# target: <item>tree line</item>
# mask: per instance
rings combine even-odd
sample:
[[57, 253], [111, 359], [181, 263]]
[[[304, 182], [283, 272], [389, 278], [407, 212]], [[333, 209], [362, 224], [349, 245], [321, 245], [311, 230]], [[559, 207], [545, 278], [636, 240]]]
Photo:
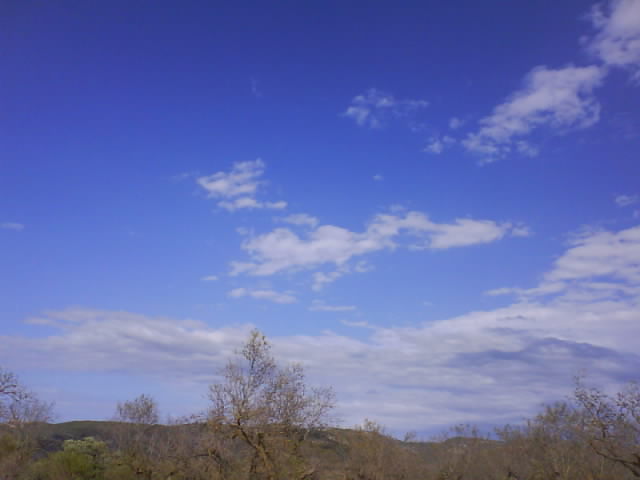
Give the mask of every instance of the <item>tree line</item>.
[[269, 341], [255, 329], [241, 350], [220, 372], [220, 381], [209, 387], [209, 405], [207, 411], [160, 425], [158, 405], [152, 397], [145, 395], [117, 404], [112, 422], [104, 422], [99, 435], [63, 439], [52, 447], [52, 436], [48, 430], [54, 408], [26, 388], [12, 372], [0, 368], [0, 480], [311, 480], [315, 479], [368, 480], [618, 480], [640, 478], [640, 386], [632, 382], [613, 396], [577, 381], [571, 400], [546, 406], [540, 413], [523, 424], [498, 427], [493, 435], [482, 434], [475, 426], [459, 425], [435, 442], [418, 442], [410, 433], [401, 441], [390, 436], [381, 424], [368, 420], [353, 429], [333, 429], [334, 394], [330, 388], [309, 387], [300, 364], [278, 365], [273, 358]]

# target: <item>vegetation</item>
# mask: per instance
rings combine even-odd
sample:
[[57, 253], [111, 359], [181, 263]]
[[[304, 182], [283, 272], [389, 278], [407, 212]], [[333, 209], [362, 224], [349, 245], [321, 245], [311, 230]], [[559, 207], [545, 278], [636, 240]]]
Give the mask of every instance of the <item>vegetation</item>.
[[484, 435], [472, 426], [457, 426], [437, 441], [419, 443], [411, 433], [402, 441], [389, 436], [382, 425], [370, 420], [353, 429], [330, 428], [334, 398], [331, 389], [308, 387], [300, 365], [277, 366], [265, 337], [254, 330], [242, 350], [220, 373], [220, 382], [209, 386], [210, 407], [207, 412], [160, 426], [158, 404], [146, 394], [117, 405], [113, 421], [51, 424], [51, 407], [25, 388], [13, 373], [0, 369], [0, 480], [291, 480], [317, 479], [364, 480], [620, 480], [640, 478], [640, 387], [634, 383], [612, 396], [577, 381], [572, 400], [551, 405], [522, 425], [501, 427], [491, 436]]

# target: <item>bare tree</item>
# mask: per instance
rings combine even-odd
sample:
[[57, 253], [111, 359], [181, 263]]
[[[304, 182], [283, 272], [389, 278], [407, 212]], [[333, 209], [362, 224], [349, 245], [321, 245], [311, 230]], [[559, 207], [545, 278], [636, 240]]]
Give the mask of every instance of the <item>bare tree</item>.
[[406, 442], [401, 442], [389, 435], [381, 424], [369, 419], [365, 419], [362, 425], [358, 425], [351, 431], [344, 431], [347, 450], [348, 454], [344, 459], [344, 480], [392, 480], [423, 479], [426, 475], [426, 465], [415, 451]]
[[158, 424], [159, 416], [157, 402], [150, 396], [143, 394], [130, 401], [121, 402], [117, 404], [114, 419], [117, 423], [115, 430], [115, 442], [118, 449], [118, 456], [120, 465], [127, 466], [141, 478], [152, 478], [157, 461], [158, 439], [154, 433], [154, 426]]
[[621, 391], [611, 396], [594, 387], [585, 387], [578, 378], [574, 395], [576, 402], [583, 410], [586, 420], [587, 441], [596, 453], [606, 459], [622, 466], [636, 477], [640, 478], [640, 385], [635, 382], [630, 383]]
[[0, 429], [0, 442], [2, 446], [0, 450], [0, 472], [8, 479], [15, 478], [32, 459], [34, 453], [38, 447], [38, 440], [42, 423], [50, 421], [53, 416], [53, 405], [42, 401], [22, 384], [15, 374], [0, 367], [0, 427], [5, 426], [9, 428]]
[[501, 450], [504, 456], [496, 459], [496, 463], [503, 465], [511, 475], [521, 479], [534, 478], [547, 478], [557, 480], [592, 479], [613, 479], [620, 480], [626, 477], [620, 467], [595, 454], [586, 440], [587, 434], [584, 412], [567, 402], [557, 402], [544, 408], [542, 412], [520, 426], [508, 426], [497, 430], [498, 436], [503, 443]]
[[210, 386], [210, 398], [212, 405], [210, 412], [210, 424], [221, 433], [230, 432], [232, 437], [242, 440], [249, 448], [251, 455], [249, 475], [254, 478], [265, 477], [270, 480], [289, 478], [303, 479], [312, 477], [314, 471], [300, 450], [310, 431], [327, 426], [329, 413], [334, 405], [333, 391], [329, 388], [311, 388], [306, 385], [303, 369], [298, 363], [279, 368], [271, 354], [271, 346], [258, 330], [254, 330], [235, 360], [231, 360], [221, 372], [222, 382]]
[[0, 393], [3, 397], [7, 396], [11, 396], [17, 394], [20, 389], [20, 385], [17, 378], [13, 373], [6, 370], [0, 367]]
[[158, 406], [156, 401], [148, 395], [143, 394], [132, 400], [117, 404], [115, 420], [117, 421], [143, 425], [153, 425], [159, 422]]
[[15, 428], [26, 424], [50, 421], [52, 417], [53, 405], [42, 401], [38, 398], [36, 394], [26, 388], [19, 380], [15, 374], [0, 367], [0, 423], [4, 423]]

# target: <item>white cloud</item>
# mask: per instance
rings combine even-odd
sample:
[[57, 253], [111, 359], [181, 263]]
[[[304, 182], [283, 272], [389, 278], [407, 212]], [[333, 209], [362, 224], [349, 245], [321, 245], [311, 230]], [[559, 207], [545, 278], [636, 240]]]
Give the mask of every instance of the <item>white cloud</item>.
[[320, 291], [327, 285], [335, 281], [345, 275], [353, 273], [366, 273], [371, 271], [375, 268], [364, 260], [360, 260], [353, 265], [345, 264], [339, 265], [337, 269], [329, 272], [315, 272], [312, 277], [313, 279], [312, 290], [316, 291]]
[[[340, 269], [353, 258], [380, 250], [392, 249], [398, 246], [397, 241], [401, 236], [409, 236], [419, 241], [411, 246], [415, 249], [444, 249], [492, 242], [512, 233], [514, 226], [509, 223], [498, 223], [488, 220], [458, 219], [449, 224], [432, 222], [424, 213], [412, 211], [403, 215], [379, 214], [371, 221], [363, 232], [354, 232], [344, 228], [332, 225], [322, 225], [300, 236], [286, 228], [278, 228], [268, 233], [250, 238], [243, 243], [242, 248], [252, 257], [250, 262], [232, 262], [231, 274], [270, 275], [283, 271], [311, 268], [326, 264], [334, 264]], [[326, 274], [333, 278], [316, 278], [316, 284], [326, 283], [345, 272]], [[516, 227], [520, 236], [522, 227]]]
[[492, 296], [511, 295], [510, 294], [518, 293], [519, 290], [515, 288], [509, 287], [499, 287], [501, 288], [492, 289], [485, 292], [483, 292], [487, 295]]
[[[370, 334], [351, 337], [328, 331], [319, 334], [270, 337], [279, 360], [302, 362], [312, 384], [334, 385], [339, 401], [339, 415], [347, 426], [361, 421], [363, 416], [373, 417], [395, 430], [421, 429], [465, 422], [498, 423], [518, 421], [538, 410], [540, 403], [560, 399], [570, 393], [573, 375], [586, 370], [593, 381], [607, 387], [625, 378], [635, 378], [640, 364], [636, 341], [640, 332], [640, 226], [620, 231], [600, 231], [578, 236], [552, 266], [536, 288], [538, 293], [517, 299], [507, 307], [469, 313], [409, 327], [378, 327], [364, 320], [343, 324], [368, 329]], [[0, 336], [0, 363], [10, 360], [16, 368], [44, 368], [61, 371], [84, 371], [100, 374], [117, 371], [155, 376], [173, 386], [190, 381], [200, 385], [202, 390], [194, 393], [199, 399], [207, 384], [215, 381], [215, 373], [245, 340], [251, 326], [215, 328], [193, 320], [181, 321], [129, 313], [74, 308], [57, 312], [46, 312], [28, 322], [49, 325], [53, 330], [45, 337]], [[318, 311], [349, 311], [340, 307], [317, 301], [310, 305]], [[252, 290], [242, 289], [233, 294], [238, 297], [249, 296]], [[502, 289], [501, 293], [514, 293], [514, 289]]]
[[260, 179], [264, 174], [265, 164], [260, 158], [253, 161], [235, 162], [230, 172], [218, 172], [214, 174], [197, 178], [197, 183], [206, 190], [210, 198], [219, 198], [218, 206], [229, 211], [234, 211], [240, 209], [284, 209], [287, 205], [285, 201], [271, 202], [257, 201], [256, 196], [259, 189], [265, 182]]
[[429, 138], [427, 146], [422, 150], [425, 152], [435, 154], [439, 154], [443, 152], [447, 147], [455, 143], [455, 139], [449, 136], [445, 135], [441, 137], [436, 136]]
[[283, 222], [295, 225], [304, 226], [315, 227], [318, 223], [318, 219], [308, 214], [303, 213], [301, 214], [293, 214], [288, 216], [281, 219]]
[[[209, 329], [204, 323], [191, 320], [180, 321], [163, 317], [153, 317], [121, 311], [106, 311], [76, 307], [65, 310], [44, 312], [41, 316], [27, 319], [27, 323], [44, 324], [60, 329], [61, 333], [38, 339], [30, 339], [18, 337], [2, 337], [2, 342], [11, 340], [12, 347], [25, 348], [21, 360], [26, 365], [55, 368], [73, 371], [125, 371], [133, 373], [143, 372], [165, 376], [169, 371], [194, 378], [205, 376], [211, 379], [211, 365], [222, 365], [227, 355], [232, 355], [235, 347], [248, 333], [251, 326], [229, 328]], [[52, 363], [41, 361], [48, 356], [52, 357]]]
[[334, 282], [339, 278], [349, 273], [351, 269], [346, 265], [342, 265], [341, 267], [333, 271], [329, 272], [315, 272], [313, 275], [313, 282], [312, 289], [315, 291], [320, 291], [327, 285]]
[[528, 289], [505, 287], [489, 290], [486, 295], [499, 295], [514, 294], [524, 298], [561, 294], [574, 297], [601, 298], [615, 296], [621, 293], [630, 294], [640, 294], [640, 227], [633, 227], [619, 232], [599, 231], [584, 233], [573, 238], [567, 251], [555, 261], [551, 270], [545, 274], [542, 281], [538, 286]]
[[228, 295], [233, 298], [251, 297], [252, 299], [264, 300], [280, 304], [289, 304], [294, 303], [298, 300], [294, 296], [289, 293], [281, 293], [273, 290], [263, 289], [255, 289], [255, 290], [244, 288], [237, 288], [230, 291]]
[[356, 306], [350, 305], [331, 305], [327, 304], [323, 301], [319, 300], [314, 300], [309, 308], [310, 311], [327, 312], [346, 312], [358, 310]]
[[345, 325], [350, 327], [363, 328], [371, 328], [375, 329], [375, 327], [371, 327], [371, 326], [368, 322], [364, 321], [357, 321], [341, 320], [340, 322]]
[[527, 236], [524, 233], [524, 227], [515, 227], [509, 223], [505, 223], [499, 224], [493, 221], [488, 220], [456, 219], [454, 224], [433, 224], [427, 228], [429, 236], [423, 244], [412, 245], [413, 248], [424, 249], [445, 249], [493, 242], [502, 238], [506, 235], [517, 236]]
[[449, 121], [449, 127], [454, 130], [459, 128], [464, 125], [465, 122], [461, 119], [457, 117], [452, 117]]
[[215, 275], [208, 275], [210, 276], [205, 276], [200, 279], [203, 281], [209, 282], [213, 281], [217, 281], [218, 279], [219, 278]]
[[511, 231], [511, 235], [515, 237], [527, 237], [531, 235], [531, 231], [529, 227], [521, 224], [514, 226], [512, 230]]
[[0, 224], [0, 228], [8, 230], [18, 231], [22, 231], [24, 229], [24, 225], [20, 223], [12, 222], [5, 222]]
[[[343, 324], [366, 328], [371, 333], [352, 337], [328, 331], [319, 334], [270, 337], [279, 360], [302, 362], [312, 384], [334, 385], [339, 400], [338, 413], [346, 426], [361, 421], [363, 416], [373, 417], [395, 430], [423, 429], [464, 422], [499, 423], [518, 421], [538, 410], [540, 403], [560, 399], [570, 393], [573, 375], [582, 371], [589, 371], [590, 380], [607, 387], [636, 376], [640, 363], [636, 342], [640, 331], [640, 226], [624, 230], [592, 232], [576, 238], [545, 275], [537, 289], [548, 293], [517, 299], [510, 305], [492, 310], [478, 311], [409, 327], [376, 327], [365, 320]], [[200, 384], [203, 392], [214, 379], [214, 374], [246, 339], [250, 326], [214, 328], [200, 322], [155, 318], [123, 312], [108, 312], [77, 308], [58, 312], [47, 312], [31, 321], [50, 325], [54, 332], [45, 337], [1, 336], [0, 363], [9, 359], [16, 368], [35, 368], [102, 373], [117, 371], [152, 375], [172, 385], [187, 381]], [[317, 301], [311, 307], [329, 310], [333, 306]], [[247, 297], [249, 290], [240, 290], [234, 295]]]
[[570, 66], [559, 69], [552, 69], [542, 66], [533, 69], [525, 78], [524, 87], [513, 94], [503, 103], [495, 107], [492, 114], [480, 120], [480, 128], [466, 137], [462, 142], [469, 151], [483, 155], [493, 160], [504, 156], [515, 151], [527, 155], [535, 155], [537, 150], [527, 143], [520, 143], [519, 139], [539, 127], [546, 126], [560, 130], [586, 128], [597, 122], [599, 118], [600, 106], [593, 94], [593, 90], [601, 84], [606, 74], [605, 70], [597, 66], [577, 67]]
[[218, 172], [211, 175], [197, 178], [197, 183], [207, 191], [210, 197], [231, 197], [243, 195], [254, 195], [261, 183], [258, 179], [263, 175], [265, 166], [261, 158], [254, 161], [236, 162], [230, 172]]
[[362, 261], [358, 261], [354, 266], [352, 270], [358, 273], [366, 273], [374, 270], [375, 269], [373, 265], [369, 264], [366, 260], [360, 260]]
[[629, 206], [638, 203], [640, 200], [640, 196], [638, 195], [619, 195], [615, 197], [615, 202], [618, 206], [623, 207]]
[[285, 209], [287, 206], [287, 202], [282, 201], [274, 202], [261, 202], [251, 197], [242, 197], [229, 201], [219, 201], [218, 206], [232, 212], [233, 211], [244, 208], [249, 209]]
[[608, 7], [604, 11], [602, 4], [597, 4], [592, 10], [590, 16], [594, 26], [599, 32], [587, 44], [588, 50], [609, 66], [626, 68], [631, 71], [632, 79], [636, 82], [640, 81], [640, 2], [636, 0], [613, 0], [608, 3]]
[[377, 174], [372, 177], [375, 181], [381, 181], [385, 178], [380, 174]]
[[353, 119], [357, 125], [373, 128], [381, 128], [388, 119], [408, 116], [417, 110], [428, 106], [428, 102], [421, 100], [398, 100], [392, 95], [376, 89], [372, 88], [364, 93], [353, 98], [351, 104], [343, 114], [345, 116]]
[[532, 157], [536, 157], [539, 153], [539, 149], [536, 147], [525, 141], [520, 140], [515, 142], [515, 147], [517, 152], [525, 156]]
[[572, 281], [585, 278], [610, 277], [634, 284], [640, 284], [640, 227], [634, 227], [616, 233], [607, 231], [600, 231], [582, 235], [573, 240], [570, 249], [555, 262], [553, 270], [544, 278], [548, 281]]

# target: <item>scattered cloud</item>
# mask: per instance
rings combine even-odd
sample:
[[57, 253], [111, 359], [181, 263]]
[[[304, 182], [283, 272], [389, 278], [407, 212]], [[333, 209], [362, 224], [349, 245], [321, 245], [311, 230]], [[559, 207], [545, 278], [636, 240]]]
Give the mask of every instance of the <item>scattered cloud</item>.
[[516, 227], [518, 235], [522, 235], [522, 226], [515, 227], [510, 223], [499, 223], [489, 220], [457, 219], [452, 223], [434, 223], [422, 212], [411, 211], [403, 215], [379, 214], [369, 223], [363, 232], [354, 232], [344, 228], [332, 225], [321, 225], [301, 236], [286, 228], [278, 228], [268, 233], [247, 239], [241, 246], [252, 259], [248, 262], [232, 262], [231, 275], [237, 275], [242, 273], [259, 276], [270, 275], [280, 272], [311, 268], [331, 263], [338, 267], [337, 273], [327, 274], [330, 278], [321, 275], [316, 280], [316, 284], [326, 283], [345, 273], [339, 269], [353, 258], [377, 251], [396, 248], [401, 236], [408, 236], [418, 241], [411, 245], [411, 249], [445, 249], [493, 242], [511, 234]]
[[216, 281], [219, 279], [218, 276], [214, 275], [208, 275], [210, 276], [205, 276], [201, 278], [201, 280], [207, 282]]
[[599, 120], [600, 106], [593, 94], [594, 89], [600, 86], [606, 74], [606, 70], [597, 66], [578, 67], [570, 66], [558, 69], [552, 69], [542, 66], [533, 69], [525, 79], [523, 88], [508, 97], [505, 102], [495, 107], [492, 114], [480, 120], [480, 128], [466, 137], [462, 143], [468, 151], [485, 156], [493, 160], [514, 152], [529, 155], [536, 154], [537, 150], [527, 143], [522, 143], [521, 137], [540, 127], [546, 126], [562, 131], [589, 127]]
[[541, 283], [534, 288], [526, 289], [507, 287], [498, 288], [485, 292], [489, 295], [499, 295], [514, 294], [524, 298], [563, 294], [567, 296], [571, 295], [575, 299], [581, 298], [590, 299], [615, 297], [622, 293], [640, 295], [640, 227], [634, 227], [617, 232], [603, 231], [592, 231], [575, 236], [570, 242], [568, 250], [555, 261], [551, 270], [545, 274]]
[[293, 214], [288, 216], [281, 219], [283, 222], [295, 225], [314, 227], [318, 224], [318, 219], [308, 214], [303, 213], [301, 214]]
[[446, 135], [440, 137], [436, 136], [430, 138], [427, 145], [423, 151], [429, 153], [436, 154], [440, 154], [449, 146], [455, 143], [456, 141], [454, 138]]
[[364, 93], [353, 98], [351, 104], [343, 114], [345, 116], [351, 118], [360, 126], [372, 128], [382, 128], [389, 119], [406, 117], [418, 110], [428, 106], [428, 102], [423, 100], [401, 100], [397, 99], [392, 95], [374, 88], [371, 88]]
[[25, 228], [23, 224], [14, 222], [4, 222], [0, 224], [0, 228], [8, 230], [18, 231], [22, 231]]
[[348, 312], [357, 310], [357, 307], [350, 305], [330, 305], [321, 300], [314, 300], [309, 308], [310, 311], [327, 312]]
[[508, 295], [516, 293], [518, 289], [510, 287], [499, 287], [501, 288], [492, 289], [485, 292], [484, 291], [485, 295], [494, 296]]
[[[581, 371], [589, 371], [590, 380], [608, 389], [636, 377], [640, 362], [637, 347], [640, 319], [640, 232], [640, 226], [624, 230], [591, 232], [575, 238], [542, 278], [537, 294], [518, 298], [503, 308], [469, 313], [411, 327], [378, 327], [365, 320], [343, 324], [366, 329], [370, 333], [353, 337], [328, 331], [312, 335], [270, 336], [278, 360], [303, 362], [311, 383], [333, 385], [339, 395], [338, 413], [347, 425], [361, 421], [362, 411], [396, 430], [431, 428], [463, 422], [503, 423], [517, 421], [537, 410], [541, 402], [554, 401], [570, 392], [573, 375]], [[251, 325], [216, 329], [201, 322], [154, 318], [131, 313], [74, 308], [57, 312], [47, 312], [28, 321], [51, 325], [52, 333], [45, 337], [0, 336], [0, 362], [8, 359], [24, 368], [34, 367], [65, 371], [113, 372], [122, 370], [155, 376], [167, 382], [192, 381], [205, 387], [214, 380], [214, 373], [245, 340]], [[311, 306], [322, 312], [341, 307], [315, 301]], [[241, 289], [235, 296], [249, 296], [249, 290]], [[409, 413], [403, 406], [412, 405]]]
[[335, 281], [345, 275], [353, 273], [366, 273], [371, 271], [375, 268], [364, 260], [360, 260], [353, 265], [345, 264], [339, 265], [338, 268], [332, 271], [324, 272], [315, 272], [312, 277], [313, 279], [312, 290], [316, 291], [320, 291], [327, 285]]
[[560, 281], [564, 282], [587, 278], [608, 277], [619, 279], [631, 284], [640, 284], [640, 227], [635, 227], [618, 232], [600, 231], [584, 234], [572, 240], [570, 249], [555, 262], [553, 270], [544, 278], [548, 282]]
[[242, 197], [229, 201], [222, 201], [218, 203], [219, 206], [229, 211], [233, 211], [244, 208], [251, 209], [260, 209], [264, 208], [269, 209], [285, 209], [287, 206], [287, 202], [282, 201], [274, 202], [260, 202], [253, 198], [247, 197]]
[[260, 158], [254, 161], [236, 162], [230, 172], [219, 172], [209, 176], [199, 177], [196, 182], [206, 190], [211, 197], [231, 197], [245, 195], [254, 196], [261, 182], [258, 179], [264, 174], [265, 164]]
[[228, 295], [233, 298], [237, 298], [248, 297], [259, 300], [264, 300], [280, 304], [289, 304], [294, 303], [298, 300], [294, 296], [289, 293], [281, 293], [273, 290], [263, 289], [255, 289], [255, 290], [244, 288], [237, 288], [230, 291]]
[[373, 265], [364, 260], [361, 260], [356, 263], [353, 267], [353, 271], [354, 271], [358, 273], [366, 273], [374, 270], [375, 269]]
[[315, 272], [313, 275], [313, 281], [312, 290], [316, 291], [320, 291], [327, 285], [335, 281], [346, 274], [350, 273], [350, 268], [346, 265], [342, 265], [341, 267], [333, 271], [327, 272]]
[[515, 142], [515, 150], [519, 153], [524, 156], [531, 157], [536, 157], [539, 153], [539, 149], [528, 142], [521, 140]]
[[499, 240], [506, 235], [522, 237], [527, 235], [522, 226], [515, 227], [509, 223], [499, 223], [489, 220], [456, 219], [454, 223], [448, 224], [433, 224], [424, 227], [428, 233], [426, 241], [421, 244], [414, 244], [410, 247], [414, 249], [444, 249], [488, 243]]
[[640, 3], [636, 0], [612, 0], [604, 8], [602, 3], [596, 4], [591, 11], [589, 17], [598, 33], [586, 42], [587, 49], [608, 66], [625, 68], [631, 72], [633, 82], [640, 82]]
[[341, 320], [340, 322], [345, 325], [350, 327], [363, 328], [374, 328], [375, 330], [375, 327], [371, 327], [371, 326], [368, 322], [364, 321], [359, 321]]
[[380, 181], [384, 180], [384, 178], [381, 174], [377, 174], [372, 177], [374, 181]]
[[623, 207], [629, 206], [638, 203], [640, 200], [640, 196], [636, 194], [637, 195], [617, 195], [615, 198], [615, 202], [618, 206]]
[[522, 224], [517, 224], [519, 225], [514, 226], [511, 231], [511, 235], [515, 237], [527, 237], [532, 235], [531, 229], [527, 226]]
[[266, 183], [260, 178], [264, 175], [265, 165], [261, 158], [254, 161], [235, 162], [230, 172], [218, 172], [214, 174], [197, 178], [197, 182], [207, 193], [210, 198], [219, 198], [218, 206], [229, 211], [234, 211], [240, 209], [284, 209], [287, 205], [285, 201], [271, 202], [257, 201], [256, 196], [260, 187]]
[[457, 117], [452, 117], [449, 121], [449, 125], [450, 129], [455, 130], [463, 126], [465, 122], [465, 121]]

